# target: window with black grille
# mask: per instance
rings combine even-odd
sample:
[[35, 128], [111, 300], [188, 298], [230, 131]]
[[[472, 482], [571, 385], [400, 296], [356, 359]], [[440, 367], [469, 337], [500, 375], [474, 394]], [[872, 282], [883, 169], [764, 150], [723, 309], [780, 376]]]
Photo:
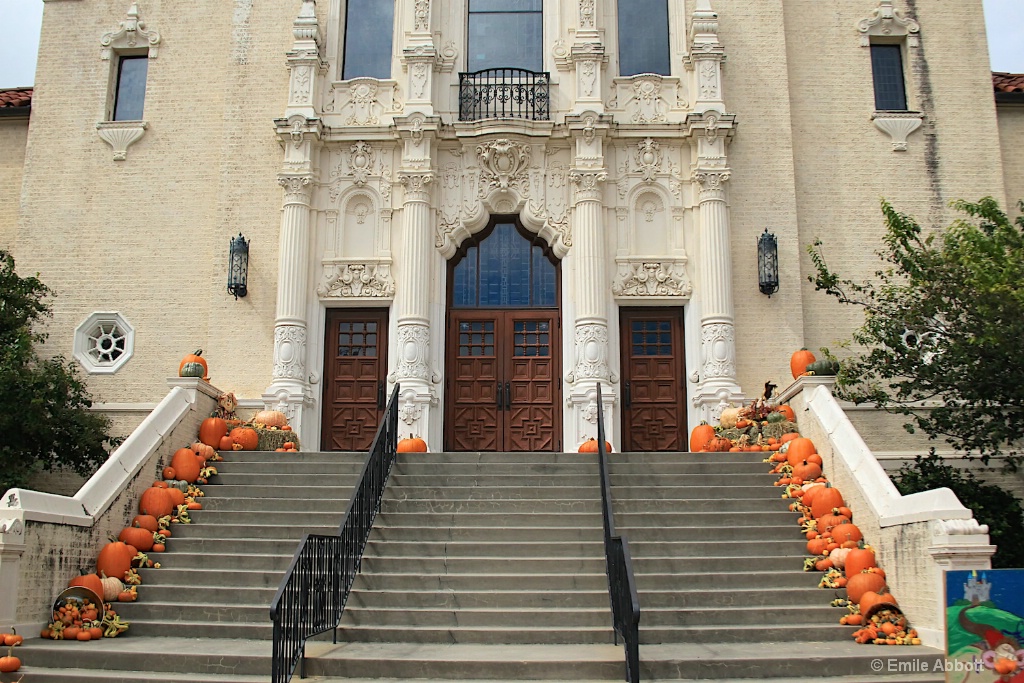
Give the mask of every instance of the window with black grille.
[[907, 101], [901, 50], [901, 45], [895, 44], [872, 44], [871, 49], [871, 56], [876, 110], [883, 111], [907, 111]]

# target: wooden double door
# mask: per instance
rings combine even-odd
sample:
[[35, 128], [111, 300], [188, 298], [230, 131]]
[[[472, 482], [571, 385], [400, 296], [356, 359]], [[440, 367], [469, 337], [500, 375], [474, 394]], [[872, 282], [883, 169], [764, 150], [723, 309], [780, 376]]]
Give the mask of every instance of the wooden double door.
[[329, 309], [326, 316], [321, 449], [327, 451], [365, 451], [369, 449], [384, 413], [386, 396], [388, 310], [378, 309]]
[[557, 309], [494, 310], [469, 310], [450, 310], [447, 334], [447, 363], [445, 439], [446, 451], [561, 451], [560, 348], [560, 317]]
[[620, 312], [620, 346], [622, 354], [622, 447], [624, 451], [688, 451], [685, 401], [685, 360], [683, 342], [682, 310], [677, 308], [622, 308]]

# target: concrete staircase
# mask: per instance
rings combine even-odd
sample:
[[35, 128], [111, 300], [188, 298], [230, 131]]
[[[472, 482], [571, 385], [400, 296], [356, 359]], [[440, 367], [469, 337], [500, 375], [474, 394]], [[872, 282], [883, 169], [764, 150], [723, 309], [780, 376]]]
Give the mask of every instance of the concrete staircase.
[[[400, 455], [334, 645], [329, 634], [307, 644], [306, 679], [355, 683], [424, 679], [439, 681], [619, 681], [624, 679], [623, 648], [613, 645], [604, 563], [596, 455], [440, 453]], [[774, 681], [942, 681], [942, 674], [894, 673], [930, 671], [940, 653], [926, 648], [881, 648], [853, 644], [849, 628], [838, 626], [839, 611], [827, 605], [832, 593], [815, 588], [819, 575], [802, 573], [803, 541], [759, 454], [639, 454], [614, 455], [610, 465], [618, 531], [629, 537], [641, 600], [642, 680], [728, 681], [759, 678]], [[27, 683], [38, 681], [190, 681], [212, 683], [266, 683], [270, 668], [268, 605], [303, 532], [334, 533], [364, 456], [353, 454], [305, 454], [286, 460], [273, 453], [229, 454], [191, 527], [178, 527], [159, 570], [145, 571], [140, 600], [119, 610], [133, 624], [127, 637], [93, 643], [31, 642], [22, 649]], [[878, 657], [886, 663], [880, 676], [870, 665]]]

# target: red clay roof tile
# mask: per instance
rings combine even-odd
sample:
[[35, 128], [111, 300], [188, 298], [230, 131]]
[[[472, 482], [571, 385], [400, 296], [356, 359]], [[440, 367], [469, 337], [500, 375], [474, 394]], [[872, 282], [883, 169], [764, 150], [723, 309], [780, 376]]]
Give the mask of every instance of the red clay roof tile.
[[0, 108], [30, 107], [31, 103], [33, 88], [27, 88], [0, 89]]
[[1001, 72], [993, 72], [992, 76], [994, 89], [995, 93], [1024, 93], [1024, 74], [1016, 74]]

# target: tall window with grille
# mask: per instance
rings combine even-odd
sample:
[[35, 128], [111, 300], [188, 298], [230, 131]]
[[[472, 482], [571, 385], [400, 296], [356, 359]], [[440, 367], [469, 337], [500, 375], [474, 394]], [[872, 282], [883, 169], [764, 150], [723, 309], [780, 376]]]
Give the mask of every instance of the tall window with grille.
[[879, 111], [904, 111], [908, 109], [903, 65], [902, 48], [901, 44], [871, 44], [871, 58], [875, 100], [875, 108]]
[[469, 72], [495, 68], [518, 68], [538, 72], [543, 69], [542, 18], [542, 0], [469, 0], [468, 15], [468, 35], [467, 68]]

